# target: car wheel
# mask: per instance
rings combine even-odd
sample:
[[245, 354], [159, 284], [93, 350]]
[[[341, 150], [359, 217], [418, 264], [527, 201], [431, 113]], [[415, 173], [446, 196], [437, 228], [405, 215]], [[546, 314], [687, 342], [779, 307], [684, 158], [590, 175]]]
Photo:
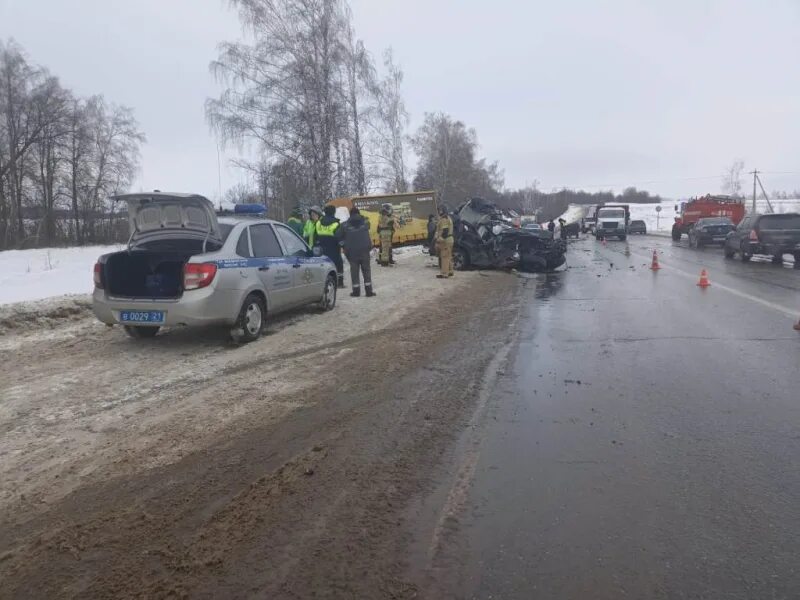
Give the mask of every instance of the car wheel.
[[459, 271], [463, 271], [469, 268], [470, 263], [468, 253], [461, 248], [457, 248], [453, 250], [452, 260], [454, 269]]
[[782, 265], [783, 263], [783, 256], [780, 254], [776, 254], [778, 255], [774, 255], [771, 262], [775, 265]]
[[673, 241], [680, 241], [682, 234], [680, 230], [674, 227], [673, 226], [671, 235]]
[[161, 327], [147, 327], [127, 326], [123, 326], [126, 334], [135, 339], [146, 339], [155, 337]]
[[337, 279], [335, 275], [329, 274], [326, 280], [322, 298], [319, 303], [319, 306], [322, 311], [330, 311], [335, 307], [337, 298]]
[[752, 256], [745, 251], [745, 246], [743, 243], [740, 247], [740, 258], [742, 262], [749, 262]]
[[734, 257], [735, 253], [736, 252], [729, 248], [727, 244], [723, 244], [723, 249], [725, 258], [730, 259]]
[[800, 253], [798, 253], [794, 255], [794, 269], [800, 269]]
[[626, 241], [627, 237], [626, 235], [623, 235], [619, 237], [620, 241]]
[[250, 294], [246, 298], [240, 310], [239, 315], [231, 333], [235, 341], [244, 343], [248, 343], [256, 340], [262, 333], [265, 321], [266, 311], [263, 300], [258, 294]]

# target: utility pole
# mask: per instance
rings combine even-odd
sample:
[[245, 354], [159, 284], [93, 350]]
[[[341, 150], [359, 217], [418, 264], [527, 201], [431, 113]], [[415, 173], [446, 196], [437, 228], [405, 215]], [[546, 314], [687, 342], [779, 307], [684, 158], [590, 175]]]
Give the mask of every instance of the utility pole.
[[772, 206], [767, 193], [760, 179], [758, 170], [753, 170], [755, 171], [749, 173], [753, 175], [753, 189], [752, 210], [753, 214], [757, 212], [756, 206], [757, 192], [757, 185], [760, 187], [766, 201], [769, 213], [774, 213], [774, 210]]

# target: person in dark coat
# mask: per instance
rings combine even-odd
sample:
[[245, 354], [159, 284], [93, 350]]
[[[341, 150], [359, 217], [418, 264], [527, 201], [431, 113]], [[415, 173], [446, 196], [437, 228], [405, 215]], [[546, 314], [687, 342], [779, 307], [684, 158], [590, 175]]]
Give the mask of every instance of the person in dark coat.
[[556, 227], [555, 222], [551, 219], [547, 226], [548, 231], [553, 235]]
[[559, 218], [560, 238], [563, 240], [567, 240], [567, 224], [565, 220], [563, 218]]
[[361, 294], [361, 288], [360, 275], [363, 274], [366, 297], [372, 297], [376, 295], [373, 289], [371, 277], [370, 254], [372, 247], [369, 221], [363, 217], [358, 209], [354, 207], [350, 211], [350, 218], [340, 226], [340, 242], [350, 266], [352, 289], [351, 296], [358, 298]]
[[324, 207], [324, 215], [316, 224], [316, 243], [321, 247], [322, 253], [333, 261], [336, 267], [338, 280], [337, 284], [339, 288], [344, 288], [343, 269], [343, 263], [339, 241], [339, 237], [338, 230], [340, 226], [340, 221], [335, 216], [336, 206], [328, 205]]
[[430, 256], [436, 256], [435, 242], [434, 244], [437, 224], [435, 216], [436, 215], [430, 214], [428, 219], [427, 226], [427, 231], [428, 235], [427, 242]]

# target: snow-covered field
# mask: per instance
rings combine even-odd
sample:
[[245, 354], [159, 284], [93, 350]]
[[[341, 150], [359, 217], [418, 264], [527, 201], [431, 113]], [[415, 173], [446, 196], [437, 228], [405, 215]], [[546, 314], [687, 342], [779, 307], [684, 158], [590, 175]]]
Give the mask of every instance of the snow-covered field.
[[114, 245], [22, 250], [13, 250], [0, 252], [0, 304], [5, 304], [46, 298], [54, 296], [91, 293], [93, 288], [93, 266], [100, 255], [118, 250], [122, 246]]
[[[99, 256], [119, 250], [123, 246], [89, 246], [84, 247], [58, 248], [0, 252], [0, 305], [74, 294], [90, 294], [93, 289], [93, 266]], [[409, 246], [394, 249], [395, 255], [410, 256], [422, 254], [422, 246]]]

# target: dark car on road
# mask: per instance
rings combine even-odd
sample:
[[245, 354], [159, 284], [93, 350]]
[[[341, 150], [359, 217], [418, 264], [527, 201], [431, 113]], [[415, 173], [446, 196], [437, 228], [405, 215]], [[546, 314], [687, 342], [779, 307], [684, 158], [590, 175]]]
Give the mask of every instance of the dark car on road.
[[647, 233], [645, 221], [641, 220], [632, 220], [629, 225], [628, 232], [630, 235], [637, 234], [641, 234], [643, 235]]
[[724, 246], [725, 258], [732, 258], [738, 253], [743, 262], [749, 261], [754, 254], [771, 256], [773, 264], [782, 264], [784, 254], [792, 254], [795, 260], [794, 267], [800, 269], [800, 214], [796, 213], [762, 215], [756, 214], [746, 215], [736, 228], [727, 235]]
[[732, 220], [726, 217], [710, 217], [699, 219], [688, 232], [689, 246], [693, 248], [700, 248], [707, 245], [717, 245], [721, 246], [725, 245], [727, 235], [736, 228]]

